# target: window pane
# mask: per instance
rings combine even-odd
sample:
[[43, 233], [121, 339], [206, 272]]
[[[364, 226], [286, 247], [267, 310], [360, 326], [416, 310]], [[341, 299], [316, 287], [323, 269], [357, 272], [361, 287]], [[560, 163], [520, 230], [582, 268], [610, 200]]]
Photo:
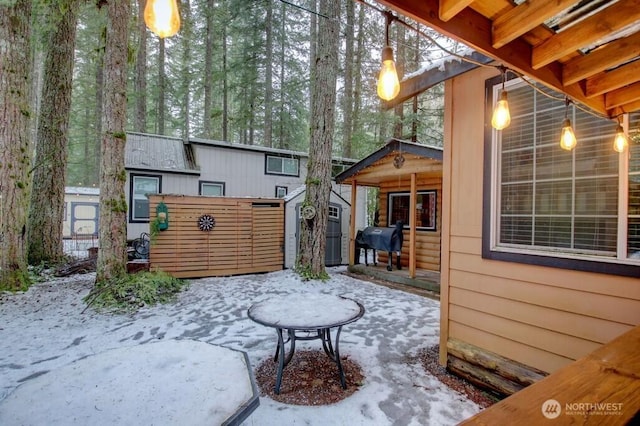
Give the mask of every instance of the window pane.
[[206, 196], [222, 196], [223, 194], [223, 189], [222, 185], [218, 184], [202, 183], [201, 186], [201, 195]]
[[503, 186], [501, 196], [502, 196], [501, 205], [503, 215], [524, 214], [531, 214], [533, 207], [532, 199], [533, 189], [533, 183], [525, 183], [527, 184], [505, 185]]
[[553, 144], [537, 148], [536, 151], [536, 179], [543, 179], [567, 178], [572, 176], [572, 166], [573, 158], [572, 153], [559, 148], [558, 144]]
[[541, 246], [563, 248], [572, 248], [571, 240], [572, 236], [571, 229], [571, 218], [559, 217], [536, 217], [535, 222], [535, 226], [534, 245]]
[[298, 173], [298, 160], [296, 159], [284, 158], [286, 159], [283, 159], [284, 168], [283, 173], [291, 175], [297, 175]]
[[532, 221], [531, 217], [503, 217], [500, 230], [500, 242], [508, 244], [528, 245], [532, 245]]
[[617, 239], [617, 222], [616, 218], [577, 218], [575, 222], [575, 249], [595, 250], [605, 252], [609, 252], [613, 255], [616, 251]]
[[267, 157], [267, 171], [271, 173], [282, 173], [282, 159], [279, 157], [273, 157], [269, 156], [271, 157]]
[[147, 194], [155, 194], [160, 192], [159, 187], [160, 179], [156, 177], [132, 176], [133, 189], [132, 212], [132, 219], [149, 219], [149, 202], [147, 198]]
[[617, 201], [618, 183], [617, 178], [604, 178], [584, 179], [576, 180], [576, 197], [575, 213], [579, 215], [616, 215], [618, 207]]
[[533, 149], [529, 148], [529, 149], [505, 152], [503, 152], [502, 159], [502, 164], [501, 168], [502, 172], [502, 182], [517, 182], [525, 180], [530, 181], [533, 177]]
[[536, 184], [536, 203], [535, 210], [536, 214], [541, 214], [546, 215], [550, 214], [559, 215], [570, 215], [572, 210], [571, 192], [572, 194], [571, 181], [564, 180], [562, 181], [543, 182]]
[[640, 260], [640, 216], [635, 218], [630, 218], [628, 224], [628, 256], [633, 259], [637, 259]]

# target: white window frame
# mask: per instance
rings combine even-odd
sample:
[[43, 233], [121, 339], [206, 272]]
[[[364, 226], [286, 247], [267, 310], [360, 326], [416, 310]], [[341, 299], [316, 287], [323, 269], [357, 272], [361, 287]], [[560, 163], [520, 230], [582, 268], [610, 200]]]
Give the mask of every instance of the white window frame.
[[[431, 226], [416, 226], [416, 230], [425, 231], [437, 231], [437, 192], [434, 188], [429, 190], [423, 190], [417, 191], [416, 195], [428, 196], [429, 198], [433, 198], [434, 205], [432, 209], [433, 214]], [[392, 209], [393, 203], [393, 199], [397, 197], [405, 197], [410, 201], [410, 192], [404, 191], [399, 192], [389, 192], [387, 195], [387, 227], [394, 227], [395, 225], [391, 218], [393, 218]], [[403, 229], [409, 229], [409, 222], [403, 224]], [[420, 203], [416, 204], [417, 209], [422, 209]], [[418, 222], [416, 219], [416, 225]]]
[[[629, 190], [629, 153], [620, 154], [618, 158], [617, 238], [616, 253], [612, 255], [584, 250], [569, 251], [559, 247], [520, 246], [516, 244], [504, 244], [499, 241], [501, 218], [501, 183], [500, 178], [501, 132], [494, 129], [487, 123], [488, 130], [484, 138], [491, 138], [485, 146], [485, 155], [488, 159], [485, 166], [485, 188], [490, 190], [489, 198], [485, 198], [484, 212], [489, 215], [489, 220], [483, 223], [483, 257], [492, 259], [512, 261], [573, 269], [614, 273], [612, 274], [639, 276], [640, 269], [635, 266], [640, 264], [640, 259], [630, 258], [627, 253], [628, 227], [627, 229]], [[501, 87], [498, 82], [491, 87], [491, 97], [494, 101], [499, 98]], [[507, 90], [517, 84], [525, 84], [519, 79], [514, 79], [506, 84]], [[485, 120], [488, 123], [492, 109], [488, 107]], [[614, 264], [604, 268], [597, 263]], [[615, 124], [612, 120], [612, 142]], [[575, 176], [572, 181], [575, 183]]]
[[[136, 216], [136, 203], [142, 201], [146, 202], [147, 206], [150, 205], [146, 194], [156, 194], [161, 193], [162, 177], [161, 175], [138, 174], [131, 174], [130, 177], [131, 182], [130, 185], [130, 222], [149, 222], [150, 217], [150, 213], [148, 210], [146, 216]], [[143, 193], [136, 191], [137, 181], [142, 180], [156, 181], [156, 190], [154, 191], [150, 190]]]
[[[265, 160], [265, 174], [276, 175], [295, 176], [299, 176], [300, 165], [300, 161], [298, 157], [267, 154], [266, 153]], [[278, 160], [280, 165], [279, 169], [270, 168], [271, 164], [270, 160]], [[295, 172], [288, 171], [287, 163], [295, 163]]]
[[283, 198], [287, 195], [288, 191], [288, 188], [285, 186], [276, 186], [275, 189], [275, 197], [278, 198]]
[[[199, 195], [204, 196], [224, 196], [225, 194], [225, 183], [223, 182], [205, 181], [199, 181]], [[204, 188], [206, 187], [215, 187], [220, 188], [220, 194], [214, 195], [205, 194]]]

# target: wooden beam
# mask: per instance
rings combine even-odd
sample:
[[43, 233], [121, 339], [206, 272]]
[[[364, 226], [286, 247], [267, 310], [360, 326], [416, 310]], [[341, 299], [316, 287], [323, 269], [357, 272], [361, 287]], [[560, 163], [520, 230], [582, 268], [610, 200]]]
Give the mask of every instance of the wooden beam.
[[614, 70], [599, 74], [587, 80], [585, 93], [589, 97], [598, 95], [615, 90], [636, 82], [640, 73], [640, 60], [624, 65]]
[[416, 275], [416, 224], [417, 202], [417, 193], [416, 174], [412, 172], [411, 177], [410, 199], [409, 232], [410, 236], [409, 241], [410, 245], [409, 250], [409, 278], [413, 279]]
[[533, 29], [558, 13], [575, 3], [575, 0], [528, 0], [513, 8], [505, 10], [504, 12], [494, 18], [492, 34], [494, 48], [500, 48], [515, 39]]
[[612, 109], [612, 108], [627, 104], [640, 100], [640, 82], [626, 87], [622, 89], [620, 89], [610, 92], [606, 96], [606, 105], [608, 109]]
[[598, 13], [584, 19], [579, 25], [575, 25], [563, 31], [556, 34], [534, 48], [531, 57], [531, 66], [535, 69], [539, 69], [585, 46], [598, 41], [623, 28], [637, 21], [640, 14], [640, 0], [621, 0]]
[[569, 95], [573, 100], [583, 104], [596, 111], [607, 114], [604, 102], [604, 97], [587, 98], [579, 85], [564, 86], [562, 82], [562, 68], [560, 63], [554, 62], [542, 67], [535, 69], [531, 66], [532, 46], [521, 39], [517, 39], [499, 49], [493, 48], [491, 34], [492, 22], [487, 18], [467, 7], [446, 23], [438, 18], [438, 0], [417, 1], [413, 0], [378, 0], [379, 3], [428, 26], [444, 35], [459, 41], [487, 56], [492, 57], [512, 69], [532, 78], [557, 91]]
[[440, 0], [439, 13], [439, 18], [444, 21], [447, 21], [454, 17], [454, 16], [475, 1], [473, 0]]
[[633, 101], [619, 106], [620, 111], [615, 114], [616, 115], [629, 112], [638, 111], [640, 110], [640, 98], [639, 100]]
[[351, 204], [349, 238], [349, 265], [355, 265], [355, 239], [356, 217], [357, 193], [357, 183], [355, 179], [351, 182]]
[[577, 57], [564, 64], [562, 77], [565, 85], [568, 85], [576, 83], [583, 79], [587, 78], [614, 66], [618, 64], [626, 62], [640, 55], [640, 31], [627, 37], [619, 39], [597, 49], [583, 56]]

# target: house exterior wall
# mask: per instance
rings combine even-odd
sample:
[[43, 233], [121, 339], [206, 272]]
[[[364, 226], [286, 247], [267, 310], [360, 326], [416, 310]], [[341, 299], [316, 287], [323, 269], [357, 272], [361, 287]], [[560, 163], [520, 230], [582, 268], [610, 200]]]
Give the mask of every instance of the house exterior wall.
[[[440, 271], [440, 244], [442, 224], [442, 177], [426, 177], [424, 178], [417, 178], [417, 191], [436, 190], [436, 230], [416, 230], [416, 268], [435, 271]], [[380, 186], [379, 200], [380, 226], [388, 226], [388, 203], [389, 193], [400, 192], [410, 192], [410, 182], [404, 181], [396, 181], [382, 182]], [[404, 240], [401, 257], [401, 262], [404, 268], [409, 266], [409, 229], [403, 230]], [[381, 262], [387, 262], [387, 253], [381, 252], [379, 258]]]
[[456, 339], [549, 373], [590, 352], [640, 323], [640, 279], [556, 268], [482, 259], [482, 229], [483, 213], [483, 152], [485, 124], [484, 81], [496, 75], [494, 69], [481, 68], [445, 82], [445, 143], [444, 147], [441, 298], [441, 362], [445, 362], [447, 341]]
[[217, 146], [209, 146], [205, 144], [194, 144], [196, 157], [201, 169], [200, 179], [204, 181], [225, 182], [225, 196], [246, 196], [275, 197], [276, 186], [286, 186], [289, 193], [304, 183], [307, 171], [307, 158], [299, 158], [299, 176], [265, 174], [265, 160], [267, 153], [258, 151], [242, 150]]

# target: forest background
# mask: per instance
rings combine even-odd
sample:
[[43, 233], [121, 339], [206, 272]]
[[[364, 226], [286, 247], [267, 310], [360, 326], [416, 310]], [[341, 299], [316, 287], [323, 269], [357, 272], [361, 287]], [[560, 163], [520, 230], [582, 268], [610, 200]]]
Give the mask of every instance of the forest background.
[[[145, 27], [141, 14], [145, 0], [133, 1], [130, 25], [127, 85], [127, 130], [181, 137], [196, 137], [307, 152], [309, 145], [309, 118], [312, 77], [311, 59], [315, 54], [318, 20], [325, 18], [317, 12], [317, 0], [183, 0], [179, 2], [182, 20], [180, 32], [172, 38], [159, 39]], [[380, 65], [380, 53], [385, 42], [385, 18], [375, 3], [370, 7], [356, 0], [335, 0], [340, 2], [340, 34], [335, 135], [332, 152], [336, 156], [359, 159], [379, 148], [392, 136], [436, 146], [442, 145], [443, 87], [438, 86], [386, 112], [376, 93], [376, 83]], [[102, 58], [104, 54], [106, 14], [92, 2], [80, 3], [77, 29], [70, 122], [67, 186], [98, 186], [103, 83]], [[405, 26], [395, 23], [390, 26], [390, 37], [400, 78], [437, 62], [446, 54], [431, 42]], [[33, 84], [41, 84], [42, 78], [37, 72]], [[42, 64], [42, 55], [35, 53], [36, 64]], [[429, 29], [411, 24], [428, 34]]]

